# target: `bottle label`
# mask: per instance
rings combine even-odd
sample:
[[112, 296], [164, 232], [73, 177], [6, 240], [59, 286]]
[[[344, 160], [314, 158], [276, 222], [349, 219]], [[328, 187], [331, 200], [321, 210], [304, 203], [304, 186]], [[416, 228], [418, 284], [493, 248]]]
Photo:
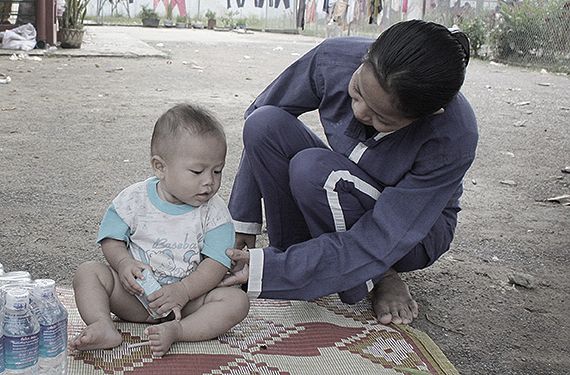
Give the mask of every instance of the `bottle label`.
[[68, 341], [68, 323], [67, 316], [66, 318], [62, 320], [58, 323], [62, 339], [63, 345], [63, 349], [67, 351]]
[[33, 335], [18, 337], [4, 336], [4, 356], [5, 368], [9, 370], [19, 370], [34, 366], [38, 362], [39, 348], [39, 332]]
[[61, 353], [66, 349], [66, 332], [62, 332], [62, 323], [58, 322], [50, 325], [40, 325], [39, 353], [40, 357], [55, 357]]
[[166, 312], [161, 315], [154, 311], [149, 306], [148, 296], [162, 288], [161, 285], [155, 278], [153, 273], [147, 269], [144, 269], [142, 273], [144, 278], [142, 279], [136, 279], [136, 281], [144, 290], [144, 295], [135, 295], [143, 305], [151, 317], [155, 319], [159, 319], [167, 316], [171, 312]]

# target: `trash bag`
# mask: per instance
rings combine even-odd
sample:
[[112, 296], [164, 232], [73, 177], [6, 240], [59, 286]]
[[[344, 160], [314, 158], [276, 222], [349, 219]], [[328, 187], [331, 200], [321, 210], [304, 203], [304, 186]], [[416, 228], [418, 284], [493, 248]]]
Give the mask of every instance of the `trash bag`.
[[35, 48], [36, 44], [36, 37], [37, 35], [36, 30], [32, 24], [30, 23], [11, 29], [5, 31], [2, 40], [2, 48], [7, 49], [20, 49], [25, 51], [29, 51]]

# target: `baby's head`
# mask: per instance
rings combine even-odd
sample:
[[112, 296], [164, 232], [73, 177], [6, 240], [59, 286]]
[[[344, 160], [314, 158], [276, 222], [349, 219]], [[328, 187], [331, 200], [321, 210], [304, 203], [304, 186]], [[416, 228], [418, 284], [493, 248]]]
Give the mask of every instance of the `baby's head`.
[[161, 198], [171, 203], [198, 206], [208, 201], [218, 190], [220, 186], [227, 148], [225, 134], [222, 126], [216, 118], [206, 110], [198, 106], [187, 104], [180, 104], [171, 108], [158, 119], [155, 125], [151, 141], [151, 165], [159, 181], [158, 188], [158, 193]]

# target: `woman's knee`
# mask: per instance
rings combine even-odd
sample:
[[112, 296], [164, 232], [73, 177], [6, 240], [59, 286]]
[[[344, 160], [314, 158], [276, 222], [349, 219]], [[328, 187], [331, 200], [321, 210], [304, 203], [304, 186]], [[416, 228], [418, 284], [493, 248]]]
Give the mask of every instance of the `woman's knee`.
[[279, 107], [271, 106], [263, 106], [252, 112], [245, 120], [243, 132], [243, 140], [245, 147], [251, 147], [260, 144], [264, 144], [266, 140], [274, 138], [276, 132], [283, 130], [287, 128], [287, 123], [296, 118]]
[[312, 196], [311, 191], [317, 190], [322, 191], [325, 182], [332, 169], [327, 167], [327, 163], [333, 156], [333, 152], [327, 149], [319, 148], [310, 148], [298, 152], [291, 160], [289, 166], [290, 189], [295, 197]]
[[425, 268], [429, 266], [432, 263], [428, 254], [427, 253], [425, 248], [421, 242], [412, 249], [412, 250], [396, 263], [392, 267], [398, 272], [408, 272]]
[[457, 214], [458, 210], [454, 208], [450, 208], [445, 210], [436, 222], [426, 237], [410, 251], [407, 255], [394, 265], [394, 269], [399, 272], [406, 272], [425, 268], [430, 266], [446, 252], [449, 250], [453, 238], [457, 220]]

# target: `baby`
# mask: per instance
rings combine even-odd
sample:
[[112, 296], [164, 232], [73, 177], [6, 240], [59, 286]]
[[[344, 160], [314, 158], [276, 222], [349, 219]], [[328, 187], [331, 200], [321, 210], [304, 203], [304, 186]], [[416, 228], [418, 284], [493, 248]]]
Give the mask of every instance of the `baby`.
[[[235, 235], [231, 217], [225, 203], [216, 193], [220, 187], [227, 149], [225, 134], [221, 125], [209, 112], [196, 106], [181, 103], [170, 109], [159, 118], [155, 125], [151, 141], [151, 165], [155, 176], [127, 187], [112, 202], [102, 220], [97, 240], [108, 264], [93, 261], [85, 262], [78, 267], [73, 282], [77, 307], [87, 326], [70, 344], [70, 349], [83, 350], [112, 348], [121, 344], [122, 338], [113, 323], [110, 313], [126, 321], [152, 323], [145, 331], [153, 356], [164, 356], [174, 342], [207, 340], [221, 335], [244, 319], [249, 311], [249, 300], [242, 290], [234, 287], [217, 287], [232, 263], [225, 253], [226, 249], [234, 247]], [[154, 283], [155, 289], [149, 288]]]

